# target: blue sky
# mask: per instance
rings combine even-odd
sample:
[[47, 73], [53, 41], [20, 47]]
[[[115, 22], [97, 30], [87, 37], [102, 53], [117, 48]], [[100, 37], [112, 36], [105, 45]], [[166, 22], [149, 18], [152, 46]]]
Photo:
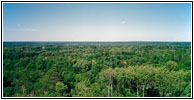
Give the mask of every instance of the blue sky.
[[3, 3], [3, 40], [6, 41], [191, 41], [191, 3]]

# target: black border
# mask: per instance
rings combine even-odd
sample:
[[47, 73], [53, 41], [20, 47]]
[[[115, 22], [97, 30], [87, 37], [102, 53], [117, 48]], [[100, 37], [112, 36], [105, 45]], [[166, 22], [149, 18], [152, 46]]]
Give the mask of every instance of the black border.
[[85, 2], [94, 2], [92, 3], [96, 2], [100, 3], [101, 2], [110, 2], [108, 3], [115, 2], [124, 2], [126, 3], [135, 2], [139, 3], [137, 2], [162, 2], [160, 3], [165, 2], [179, 2], [177, 3], [183, 2], [187, 2], [191, 3], [192, 7], [191, 6], [192, 13], [191, 18], [192, 24], [191, 28], [192, 26], [192, 56], [191, 54], [192, 58], [192, 71], [191, 75], [193, 76], [193, 7], [193, 1], [1, 1], [1, 99], [193, 99], [193, 77], [192, 78], [191, 81], [192, 79], [192, 91], [191, 98], [182, 97], [178, 98], [172, 97], [173, 98], [160, 97], [162, 98], [157, 97], [155, 98], [151, 97], [147, 98], [144, 97], [144, 98], [127, 97], [123, 98], [117, 97], [113, 98], [115, 97], [107, 98], [109, 97], [94, 97], [84, 98], [86, 97], [80, 98], [71, 97], [69, 98], [65, 97], [61, 98], [53, 97], [52, 98], [48, 97], [41, 97], [43, 98], [37, 97], [32, 98], [26, 97], [20, 97], [14, 98], [16, 97], [11, 98], [7, 97], [3, 97], [2, 90], [2, 78], [3, 80], [2, 75], [2, 69], [3, 63], [2, 61], [3, 57], [2, 57], [3, 55], [2, 50], [3, 52], [3, 48], [2, 41], [3, 43], [2, 36], [3, 32], [2, 31], [2, 24], [3, 26], [2, 21], [3, 21], [2, 16], [2, 8], [3, 10], [2, 4], [8, 2], [14, 2], [12, 3], [19, 2], [78, 2], [76, 3]]

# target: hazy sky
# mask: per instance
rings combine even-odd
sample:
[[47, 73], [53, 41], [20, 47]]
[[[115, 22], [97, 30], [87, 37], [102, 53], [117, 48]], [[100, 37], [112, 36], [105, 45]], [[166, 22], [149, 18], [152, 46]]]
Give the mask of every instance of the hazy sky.
[[6, 41], [191, 41], [191, 3], [3, 3], [3, 40]]

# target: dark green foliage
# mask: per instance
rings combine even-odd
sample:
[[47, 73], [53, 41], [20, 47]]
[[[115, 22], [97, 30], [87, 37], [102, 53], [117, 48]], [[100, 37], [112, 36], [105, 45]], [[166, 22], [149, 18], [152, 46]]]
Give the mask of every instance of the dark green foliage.
[[191, 97], [191, 46], [190, 42], [107, 42], [109, 43], [104, 42], [100, 43], [96, 42], [41, 42], [4, 42], [3, 53], [3, 96], [6, 97], [79, 97], [150, 97]]

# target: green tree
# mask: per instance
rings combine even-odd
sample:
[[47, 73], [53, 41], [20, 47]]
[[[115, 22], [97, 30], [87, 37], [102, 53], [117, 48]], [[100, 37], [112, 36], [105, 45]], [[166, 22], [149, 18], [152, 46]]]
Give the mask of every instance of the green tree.
[[90, 84], [89, 81], [82, 81], [80, 82], [75, 85], [75, 89], [72, 90], [71, 93], [72, 91], [72, 96], [75, 97], [92, 97], [92, 90], [89, 85]]
[[173, 61], [168, 61], [166, 64], [166, 68], [170, 70], [171, 71], [176, 71], [177, 69], [177, 63]]
[[67, 96], [65, 91], [67, 90], [67, 85], [63, 85], [65, 84], [61, 82], [57, 82], [55, 87], [56, 91], [56, 96]]
[[47, 94], [49, 90], [52, 90], [54, 93], [56, 83], [61, 80], [61, 78], [60, 74], [55, 67], [52, 67], [52, 68], [48, 70], [48, 71], [44, 76], [41, 81], [43, 89], [44, 89], [44, 94]]

